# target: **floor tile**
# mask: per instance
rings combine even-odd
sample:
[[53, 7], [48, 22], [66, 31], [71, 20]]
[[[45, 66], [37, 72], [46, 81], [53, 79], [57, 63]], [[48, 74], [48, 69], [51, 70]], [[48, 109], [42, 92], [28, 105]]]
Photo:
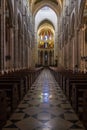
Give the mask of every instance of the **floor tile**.
[[9, 119], [5, 125], [2, 130], [85, 130], [84, 126], [78, 118], [71, 106], [67, 100], [66, 96], [65, 96], [57, 83], [54, 78], [51, 74], [49, 70], [45, 69], [44, 69], [36, 80], [31, 87], [31, 88], [27, 93], [24, 98], [21, 102], [16, 110], [13, 114]]

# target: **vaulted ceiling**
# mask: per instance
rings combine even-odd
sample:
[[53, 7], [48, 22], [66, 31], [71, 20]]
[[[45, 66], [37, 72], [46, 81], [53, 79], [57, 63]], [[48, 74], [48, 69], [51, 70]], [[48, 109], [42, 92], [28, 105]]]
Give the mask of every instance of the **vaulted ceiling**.
[[[49, 0], [52, 2], [58, 5], [58, 1], [56, 0]], [[40, 0], [37, 0], [33, 3], [36, 4], [40, 2], [42, 1]], [[45, 0], [42, 0], [43, 1]]]
[[50, 25], [51, 29], [52, 27], [54, 31], [55, 29], [55, 28], [52, 22], [46, 19], [45, 19], [39, 24], [38, 28], [38, 30], [41, 26], [47, 24], [45, 25]]
[[45, 6], [48, 6], [54, 10], [56, 14], [59, 14], [62, 8], [63, 0], [30, 0], [30, 4], [32, 13], [35, 15], [39, 9], [40, 9]]

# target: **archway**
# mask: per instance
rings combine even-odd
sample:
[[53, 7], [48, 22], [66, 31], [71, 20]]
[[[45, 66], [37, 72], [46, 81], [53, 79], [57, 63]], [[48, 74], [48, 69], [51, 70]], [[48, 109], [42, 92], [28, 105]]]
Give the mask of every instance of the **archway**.
[[[37, 59], [36, 63], [39, 65], [40, 64], [43, 66], [47, 66], [52, 65], [52, 67], [55, 63], [54, 59], [56, 59], [55, 53], [51, 53], [54, 52], [55, 52], [55, 44], [56, 34], [58, 33], [55, 33], [57, 29], [57, 16], [53, 10], [47, 6], [46, 6], [40, 10], [37, 14], [35, 18], [35, 29], [36, 35], [37, 49], [37, 53], [38, 51], [37, 56], [38, 58]], [[40, 61], [41, 57], [41, 55], [39, 58], [40, 53], [38, 52], [42, 51], [43, 53], [42, 59], [43, 61], [39, 63], [40, 62], [37, 62], [38, 61]], [[51, 18], [54, 17], [55, 21]], [[48, 14], [52, 13], [51, 14], [51, 15]]]

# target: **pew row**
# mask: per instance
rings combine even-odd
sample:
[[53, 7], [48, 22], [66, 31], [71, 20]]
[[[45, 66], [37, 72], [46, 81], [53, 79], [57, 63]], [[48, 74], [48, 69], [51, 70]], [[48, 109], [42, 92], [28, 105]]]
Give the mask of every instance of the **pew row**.
[[[80, 72], [76, 73], [73, 73], [73, 71], [65, 70], [64, 69], [49, 67], [51, 68], [49, 68], [52, 74], [54, 75], [55, 79], [58, 83], [61, 88], [65, 94], [67, 98], [71, 104], [76, 113], [80, 119], [84, 124], [87, 130], [87, 124], [86, 126], [87, 120], [87, 115], [85, 115], [85, 110], [87, 114], [87, 95], [86, 95], [87, 93], [87, 73], [84, 73], [86, 74]], [[85, 92], [86, 94], [84, 94]]]
[[[0, 129], [2, 127], [5, 122], [9, 117], [15, 110], [20, 102], [28, 91], [30, 90], [32, 85], [43, 69], [44, 68], [38, 68], [34, 69], [30, 69], [20, 70], [18, 72], [18, 70], [14, 72], [5, 73], [4, 75], [0, 75], [0, 89], [1, 93], [4, 93], [3, 95], [5, 95], [4, 98], [3, 98], [2, 94], [0, 96], [0, 107], [1, 105], [0, 111], [1, 109], [0, 116], [0, 127], [1, 125]], [[3, 99], [3, 103], [2, 102], [2, 97]], [[5, 104], [4, 102], [6, 102], [6, 106]], [[5, 117], [4, 115], [5, 113]]]

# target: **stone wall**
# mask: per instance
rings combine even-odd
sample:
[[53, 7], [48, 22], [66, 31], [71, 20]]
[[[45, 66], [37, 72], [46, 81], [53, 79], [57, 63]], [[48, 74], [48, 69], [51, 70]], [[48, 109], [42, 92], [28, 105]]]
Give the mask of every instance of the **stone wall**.
[[32, 14], [30, 10], [29, 4], [27, 0], [17, 0], [19, 1], [13, 0], [1, 0], [0, 7], [0, 20], [1, 24], [0, 31], [0, 41], [1, 39], [0, 46], [0, 69], [1, 73], [4, 73], [6, 71], [13, 71], [19, 69], [27, 68], [31, 67], [33, 63], [32, 62], [32, 57], [30, 57], [30, 52], [33, 47], [34, 41], [34, 30], [33, 19]]

